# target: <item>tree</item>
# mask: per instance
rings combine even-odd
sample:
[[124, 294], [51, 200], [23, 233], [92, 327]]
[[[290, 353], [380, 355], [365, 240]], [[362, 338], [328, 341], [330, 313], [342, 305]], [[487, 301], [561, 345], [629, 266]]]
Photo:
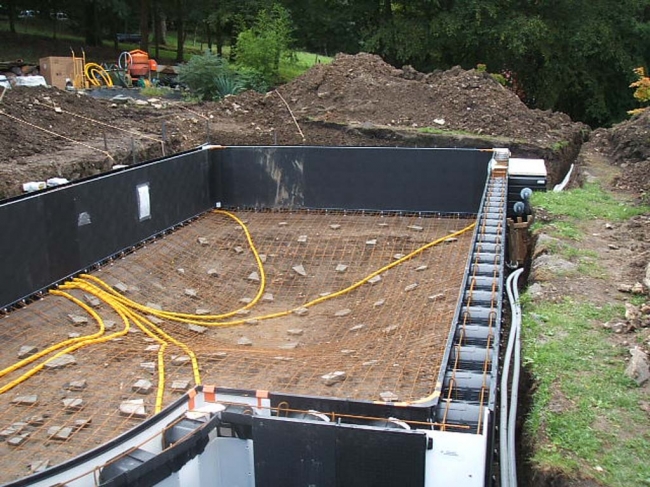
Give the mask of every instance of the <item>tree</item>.
[[269, 9], [262, 9], [258, 14], [254, 26], [240, 33], [237, 39], [236, 50], [236, 59], [238, 64], [256, 69], [268, 80], [277, 80], [279, 72], [279, 63], [282, 56], [289, 53], [292, 40], [293, 27], [289, 12], [279, 4], [275, 4]]

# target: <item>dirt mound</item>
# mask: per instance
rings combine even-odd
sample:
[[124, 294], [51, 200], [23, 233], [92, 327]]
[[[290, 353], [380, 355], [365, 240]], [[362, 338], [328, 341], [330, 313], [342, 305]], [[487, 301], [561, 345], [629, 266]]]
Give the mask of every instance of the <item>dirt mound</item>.
[[[101, 132], [96, 125], [90, 124], [87, 119], [91, 119], [119, 127], [124, 119], [141, 118], [142, 113], [124, 106], [111, 107], [111, 103], [83, 95], [46, 87], [19, 87], [7, 91], [0, 106], [0, 164], [14, 161], [18, 158], [41, 153], [50, 153], [58, 149], [70, 146], [71, 142], [62, 137], [80, 141], [101, 137]], [[110, 127], [106, 127], [106, 131], [114, 131]]]
[[512, 92], [501, 85], [487, 73], [456, 67], [448, 71], [422, 74], [407, 66], [402, 69], [397, 69], [384, 62], [379, 56], [362, 53], [355, 55], [339, 54], [331, 64], [316, 66], [280, 90], [299, 117], [325, 121], [370, 123], [407, 127], [422, 127], [520, 139], [547, 146], [562, 140], [570, 140], [565, 134], [585, 125], [573, 123], [567, 115], [530, 109]]
[[612, 161], [624, 168], [624, 175], [617, 180], [617, 185], [623, 189], [630, 189], [648, 194], [650, 190], [650, 108], [640, 114], [615, 126], [608, 131], [609, 153]]

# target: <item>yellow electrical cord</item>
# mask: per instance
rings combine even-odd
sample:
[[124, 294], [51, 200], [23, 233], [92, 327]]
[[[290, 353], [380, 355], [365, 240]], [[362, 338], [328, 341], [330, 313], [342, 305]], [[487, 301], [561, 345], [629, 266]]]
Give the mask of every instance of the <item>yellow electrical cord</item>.
[[92, 85], [98, 87], [102, 85], [100, 78], [106, 86], [111, 87], [113, 86], [113, 82], [108, 73], [103, 67], [95, 63], [87, 63], [84, 67], [84, 72], [87, 78]]
[[103, 321], [99, 315], [87, 305], [68, 293], [52, 289], [51, 294], [65, 297], [81, 307], [97, 321], [101, 330], [88, 336], [66, 340], [50, 347], [1, 371], [1, 377], [63, 347], [67, 347], [21, 376], [0, 388], [0, 394], [4, 393], [27, 379], [39, 371], [50, 361], [87, 345], [104, 342], [128, 333], [131, 321], [145, 333], [161, 344], [158, 353], [158, 388], [156, 398], [155, 412], [159, 412], [162, 408], [165, 378], [164, 361], [164, 353], [168, 344], [172, 343], [182, 349], [190, 357], [195, 383], [200, 386], [201, 381], [197, 358], [195, 354], [187, 345], [171, 336], [148, 319], [140, 315], [136, 311], [145, 312], [163, 319], [206, 326], [232, 326], [242, 324], [253, 319], [261, 321], [289, 315], [301, 308], [307, 308], [351, 292], [382, 273], [449, 239], [462, 235], [475, 227], [476, 223], [428, 243], [405, 256], [373, 272], [364, 278], [337, 292], [318, 298], [292, 309], [256, 317], [224, 322], [212, 321], [227, 318], [255, 305], [262, 298], [266, 284], [266, 277], [263, 264], [247, 227], [240, 219], [231, 213], [215, 209], [215, 213], [230, 217], [242, 227], [257, 264], [260, 275], [260, 286], [254, 299], [238, 310], [216, 315], [201, 315], [163, 311], [140, 304], [123, 296], [99, 278], [85, 274], [62, 285], [59, 289], [77, 289], [90, 293], [108, 304], [124, 320], [125, 328], [121, 331], [103, 337], [105, 330]]

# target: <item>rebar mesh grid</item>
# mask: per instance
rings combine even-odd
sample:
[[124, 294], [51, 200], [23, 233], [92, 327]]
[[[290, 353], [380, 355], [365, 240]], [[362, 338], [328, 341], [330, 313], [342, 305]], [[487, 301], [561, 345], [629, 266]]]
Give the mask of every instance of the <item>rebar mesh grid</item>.
[[[472, 240], [472, 232], [467, 232], [424, 251], [352, 291], [296, 313], [273, 319], [262, 319], [269, 314], [300, 307], [313, 299], [337, 292], [432, 241], [467, 227], [475, 220], [453, 216], [273, 211], [236, 213], [246, 224], [264, 263], [267, 282], [262, 299], [250, 309], [241, 312], [228, 320], [246, 320], [241, 325], [200, 327], [164, 320], [159, 326], [193, 350], [198, 360], [202, 383], [220, 386], [362, 400], [418, 400], [434, 391]], [[75, 350], [73, 364], [61, 369], [43, 370], [0, 396], [0, 437], [0, 481], [9, 481], [27, 474], [43, 460], [52, 466], [107, 441], [143, 420], [119, 414], [122, 402], [142, 398], [148, 416], [154, 411], [158, 343], [133, 326], [125, 336]], [[259, 271], [241, 226], [222, 215], [209, 212], [192, 223], [100, 268], [93, 274], [137, 302], [165, 310], [202, 315], [222, 313], [244, 307], [259, 292]], [[88, 335], [97, 331], [96, 322], [80, 307], [63, 297], [50, 295], [0, 319], [0, 336], [3, 346], [0, 367], [9, 367], [32, 348], [42, 350], [75, 334]], [[170, 343], [165, 352], [165, 389], [163, 401], [167, 405], [195, 381], [185, 351]], [[112, 333], [125, 327], [120, 317], [105, 303], [96, 303], [88, 294], [75, 289], [69, 293], [94, 307]], [[344, 379], [331, 385], [321, 377], [338, 370], [345, 373]], [[4, 386], [31, 366], [2, 376], [0, 384]], [[66, 440], [54, 439], [58, 427], [73, 429]], [[134, 386], [139, 379], [153, 383], [150, 392]], [[78, 398], [82, 403], [64, 405], [64, 400]]]

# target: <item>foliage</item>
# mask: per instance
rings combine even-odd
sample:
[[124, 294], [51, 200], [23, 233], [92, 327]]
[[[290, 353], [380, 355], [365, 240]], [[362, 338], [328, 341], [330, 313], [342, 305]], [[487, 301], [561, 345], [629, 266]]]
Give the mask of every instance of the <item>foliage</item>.
[[233, 74], [230, 69], [227, 61], [219, 56], [206, 51], [202, 56], [193, 56], [188, 63], [181, 67], [179, 75], [179, 81], [187, 86], [197, 95], [203, 100], [214, 100], [224, 96], [223, 92], [235, 87], [227, 82], [225, 78], [232, 78]]
[[238, 35], [236, 47], [236, 60], [239, 65], [255, 69], [264, 76], [265, 80], [272, 82], [278, 79], [280, 61], [283, 56], [291, 55], [290, 46], [292, 42], [292, 33], [293, 29], [290, 15], [288, 11], [278, 4], [274, 4], [270, 9], [264, 9], [259, 12], [253, 26]]
[[[633, 71], [637, 77], [636, 81], [630, 84], [630, 88], [635, 88], [634, 97], [635, 99], [644, 104], [650, 102], [650, 77], [646, 76], [645, 69], [642, 67], [637, 67]], [[640, 109], [636, 109], [628, 111], [629, 114], [634, 115], [644, 110], [645, 108]]]
[[217, 98], [223, 98], [229, 95], [235, 95], [243, 91], [243, 86], [237, 78], [237, 77], [230, 73], [222, 73], [217, 76], [214, 80], [217, 96]]
[[270, 86], [262, 73], [253, 68], [245, 66], [239, 66], [236, 71], [237, 79], [243, 90], [251, 90], [263, 93], [267, 92], [269, 90]]

